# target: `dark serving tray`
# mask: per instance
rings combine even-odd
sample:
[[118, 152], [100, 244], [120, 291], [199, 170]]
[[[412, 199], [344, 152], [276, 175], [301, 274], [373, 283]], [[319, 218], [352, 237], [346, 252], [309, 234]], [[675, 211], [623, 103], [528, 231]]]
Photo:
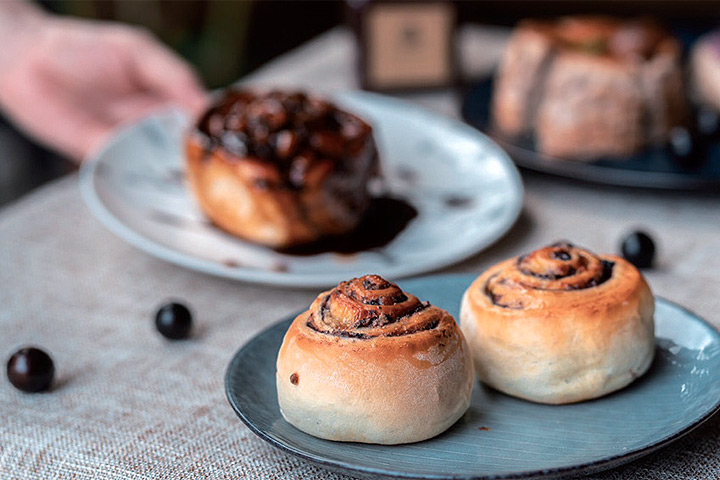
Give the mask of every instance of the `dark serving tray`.
[[686, 168], [676, 161], [668, 148], [649, 148], [638, 154], [625, 159], [605, 159], [592, 162], [583, 162], [551, 157], [537, 152], [531, 139], [527, 138], [509, 139], [492, 131], [490, 123], [490, 108], [493, 78], [486, 78], [473, 85], [464, 96], [462, 107], [462, 117], [466, 122], [492, 137], [500, 146], [506, 150], [518, 166], [526, 169], [599, 184], [660, 189], [720, 192], [720, 142], [716, 141], [708, 146], [706, 160], [697, 168]]

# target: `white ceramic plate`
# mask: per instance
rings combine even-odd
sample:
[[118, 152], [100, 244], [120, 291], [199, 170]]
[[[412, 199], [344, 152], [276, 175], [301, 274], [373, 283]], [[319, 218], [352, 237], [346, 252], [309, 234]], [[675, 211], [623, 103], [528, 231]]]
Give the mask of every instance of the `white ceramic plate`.
[[206, 273], [239, 280], [278, 285], [312, 287], [332, 285], [351, 277], [371, 272], [394, 278], [430, 271], [456, 262], [482, 250], [498, 239], [512, 226], [521, 211], [523, 191], [520, 176], [507, 154], [487, 137], [468, 125], [385, 96], [363, 92], [348, 92], [335, 96], [336, 102], [368, 119], [373, 125], [387, 188], [391, 195], [404, 198], [418, 210], [418, 214], [400, 234], [384, 247], [349, 255], [330, 253], [308, 256], [291, 256], [242, 241], [218, 229], [205, 220], [190, 194], [184, 179], [182, 136], [188, 127], [188, 119], [175, 110], [151, 116], [121, 131], [96, 155], [82, 166], [80, 179], [83, 195], [94, 214], [112, 231], [133, 245], [164, 260]]

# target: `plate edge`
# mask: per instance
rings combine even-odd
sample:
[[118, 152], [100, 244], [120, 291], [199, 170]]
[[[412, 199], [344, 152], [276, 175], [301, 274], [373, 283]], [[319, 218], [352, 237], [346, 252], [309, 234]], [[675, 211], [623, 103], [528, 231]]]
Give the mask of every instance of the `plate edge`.
[[[657, 442], [621, 455], [570, 467], [517, 473], [506, 475], [475, 476], [455, 475], [417, 475], [379, 470], [373, 470], [321, 459], [276, 441], [253, 425], [245, 417], [233, 400], [230, 391], [229, 380], [232, 369], [239, 360], [239, 356], [243, 349], [259, 336], [295, 318], [295, 315], [280, 320], [268, 326], [249, 339], [236, 351], [226, 369], [224, 380], [226, 397], [232, 408], [244, 424], [260, 438], [274, 447], [310, 462], [320, 465], [334, 471], [347, 471], [363, 475], [385, 476], [410, 480], [511, 480], [556, 479], [591, 474], [619, 467], [644, 457], [674, 442], [690, 433], [702, 425], [720, 410], [720, 399], [705, 414], [674, 434]], [[691, 316], [710, 330], [720, 344], [720, 331], [707, 321], [687, 308], [660, 296], [655, 296], [656, 299]], [[442, 277], [465, 278], [474, 278], [477, 274], [469, 273], [444, 274], [430, 275], [408, 279], [408, 281], [418, 281]]]

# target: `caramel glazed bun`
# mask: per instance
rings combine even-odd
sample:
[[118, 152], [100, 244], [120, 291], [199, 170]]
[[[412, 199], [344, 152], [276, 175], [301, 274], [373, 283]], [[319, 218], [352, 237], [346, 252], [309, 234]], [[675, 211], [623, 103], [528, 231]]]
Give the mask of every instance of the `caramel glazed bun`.
[[281, 412], [288, 422], [306, 433], [329, 440], [384, 444], [397, 444], [421, 441], [440, 434], [457, 421], [469, 407], [474, 381], [472, 359], [466, 342], [454, 318], [445, 311], [404, 292], [397, 286], [375, 274], [340, 283], [335, 289], [321, 293], [307, 311], [297, 316], [286, 334], [277, 359], [277, 390]]
[[327, 101], [299, 92], [229, 90], [204, 115], [186, 138], [187, 167], [189, 181], [202, 210], [218, 226], [231, 233], [251, 241], [273, 247], [287, 247], [314, 241], [326, 235], [347, 233], [357, 226], [370, 201], [366, 182], [378, 171], [377, 151], [370, 126], [358, 117], [337, 108]]
[[601, 396], [624, 387], [647, 371], [654, 356], [654, 299], [646, 282], [638, 270], [624, 259], [614, 256], [597, 256], [590, 252], [567, 243], [558, 243], [528, 254], [502, 262], [492, 267], [475, 280], [464, 294], [461, 309], [461, 327], [471, 348], [479, 378], [486, 384], [510, 395], [541, 403], [560, 404], [576, 402]]

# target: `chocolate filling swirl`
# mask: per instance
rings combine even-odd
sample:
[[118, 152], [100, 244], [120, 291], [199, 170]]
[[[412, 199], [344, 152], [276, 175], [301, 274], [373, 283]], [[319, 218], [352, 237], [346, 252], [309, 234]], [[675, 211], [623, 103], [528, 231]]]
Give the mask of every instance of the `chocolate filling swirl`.
[[612, 276], [614, 263], [603, 259], [588, 251], [566, 242], [559, 242], [528, 254], [518, 257], [514, 265], [499, 272], [489, 278], [485, 286], [485, 293], [495, 305], [506, 308], [521, 309], [528, 307], [533, 303], [533, 291], [565, 291], [585, 289], [595, 287], [605, 282]]
[[430, 308], [429, 303], [419, 301], [415, 296], [405, 293], [396, 285], [376, 275], [366, 275], [340, 284], [314, 304], [308, 317], [307, 324], [312, 330], [332, 335], [356, 338], [370, 338], [382, 336], [401, 336], [435, 328], [440, 320], [437, 308]]

